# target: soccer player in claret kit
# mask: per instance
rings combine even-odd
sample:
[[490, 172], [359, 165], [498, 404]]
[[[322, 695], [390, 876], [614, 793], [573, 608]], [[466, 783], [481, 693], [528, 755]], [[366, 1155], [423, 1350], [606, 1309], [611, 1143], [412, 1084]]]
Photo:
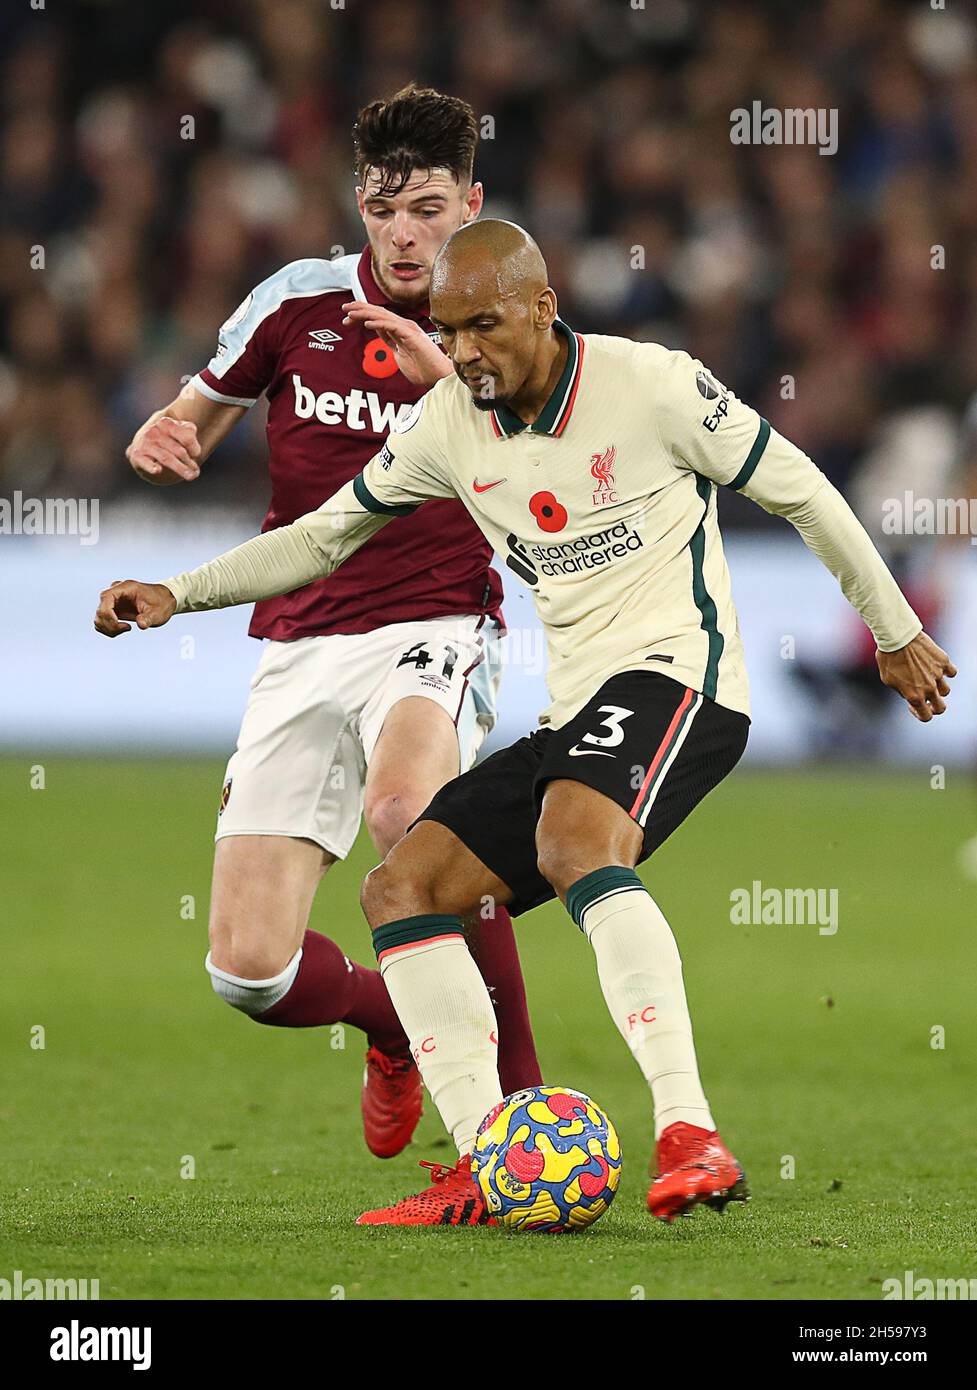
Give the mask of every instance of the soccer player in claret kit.
[[927, 635], [850, 508], [813, 462], [684, 352], [618, 338], [575, 334], [559, 320], [540, 251], [521, 228], [485, 220], [456, 232], [436, 258], [430, 306], [457, 375], [439, 382], [357, 478], [312, 515], [161, 585], [121, 583], [104, 592], [95, 625], [106, 634], [161, 625], [174, 613], [245, 603], [327, 574], [378, 529], [432, 497], [458, 497], [533, 595], [548, 637], [550, 704], [536, 731], [448, 784], [364, 884], [363, 902], [386, 983], [409, 1038], [434, 1043], [419, 1059], [424, 1080], [458, 1148], [458, 1165], [440, 1170], [426, 1191], [359, 1218], [363, 1224], [478, 1224], [489, 1219], [469, 1163], [476, 1128], [504, 1096], [496, 1066], [493, 1007], [462, 935], [463, 917], [487, 894], [519, 914], [557, 895], [592, 947], [608, 1009], [650, 1087], [655, 1114], [657, 1172], [646, 1198], [651, 1213], [667, 1221], [701, 1203], [717, 1206], [748, 1196], [743, 1171], [719, 1135], [700, 1081], [677, 944], [665, 918], [634, 871], [736, 765], [748, 741], [749, 699], [743, 652], [716, 513], [717, 484], [734, 488], [788, 519], [835, 577], [876, 638], [881, 677], [924, 723], [944, 710], [954, 665]]
[[[421, 1113], [420, 1077], [380, 973], [349, 961], [335, 943], [306, 926], [322, 873], [350, 851], [363, 815], [381, 856], [393, 846], [443, 783], [469, 767], [494, 720], [499, 661], [501, 583], [490, 566], [491, 547], [457, 500], [439, 500], [362, 549], [337, 576], [257, 604], [249, 632], [267, 640], [223, 787], [218, 820], [207, 965], [217, 995], [260, 1023], [300, 1028], [344, 1022], [363, 1029], [369, 1040], [362, 1102], [365, 1139], [376, 1156], [391, 1157], [408, 1144]], [[358, 203], [370, 240], [361, 255], [295, 261], [260, 284], [222, 326], [215, 356], [181, 395], [139, 429], [127, 453], [136, 472], [156, 485], [193, 481], [203, 462], [263, 392], [269, 400], [267, 431], [272, 492], [264, 532], [291, 523], [356, 476], [431, 383], [452, 371], [427, 314], [430, 265], [447, 235], [479, 214], [483, 190], [471, 180], [478, 125], [468, 103], [414, 86], [363, 110], [354, 129]], [[503, 908], [491, 923], [469, 923], [471, 943], [498, 1012], [499, 1065], [514, 1090], [540, 1081], [511, 921]]]

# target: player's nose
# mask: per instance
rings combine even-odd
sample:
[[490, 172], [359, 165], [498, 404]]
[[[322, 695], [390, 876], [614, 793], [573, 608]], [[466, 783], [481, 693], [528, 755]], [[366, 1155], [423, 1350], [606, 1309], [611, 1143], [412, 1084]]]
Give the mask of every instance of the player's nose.
[[392, 230], [392, 241], [397, 248], [402, 250], [412, 245], [414, 241], [413, 227], [410, 219], [406, 214], [398, 212], [394, 215]]
[[462, 332], [457, 332], [451, 354], [454, 361], [460, 365], [470, 364], [479, 360], [481, 355], [475, 339]]

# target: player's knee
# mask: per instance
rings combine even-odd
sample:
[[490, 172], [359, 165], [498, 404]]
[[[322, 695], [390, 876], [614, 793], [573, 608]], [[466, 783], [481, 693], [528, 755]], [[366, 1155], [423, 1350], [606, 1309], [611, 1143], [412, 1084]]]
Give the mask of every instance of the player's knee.
[[548, 836], [542, 836], [537, 838], [537, 866], [541, 875], [562, 898], [568, 889], [589, 871], [584, 854], [578, 853], [574, 844], [557, 840]]
[[403, 916], [402, 905], [410, 899], [411, 886], [405, 875], [385, 860], [366, 875], [361, 886], [360, 897], [361, 909], [372, 927]]
[[365, 877], [361, 890], [361, 904], [364, 914], [372, 927], [403, 918], [425, 913], [451, 910], [440, 906], [434, 882], [429, 871], [418, 865], [399, 861], [397, 855], [389, 856]]
[[409, 827], [425, 808], [426, 803], [423, 797], [412, 793], [409, 789], [383, 793], [367, 797], [364, 808], [364, 814], [369, 832], [380, 853], [386, 855], [406, 833]]

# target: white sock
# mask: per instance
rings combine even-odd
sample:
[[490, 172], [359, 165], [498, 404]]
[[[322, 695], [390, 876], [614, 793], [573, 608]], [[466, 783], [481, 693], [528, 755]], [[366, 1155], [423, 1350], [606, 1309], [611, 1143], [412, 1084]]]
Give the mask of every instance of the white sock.
[[407, 1037], [424, 1082], [461, 1155], [471, 1152], [478, 1126], [490, 1110], [503, 1098], [498, 1072], [496, 1018], [487, 989], [464, 939], [456, 935], [384, 952], [380, 960], [380, 971]]
[[580, 922], [595, 952], [602, 990], [613, 1020], [626, 1041], [651, 1088], [654, 1103], [656, 1139], [667, 1126], [679, 1120], [712, 1131], [715, 1127], [699, 1078], [679, 951], [666, 919], [644, 887], [635, 886], [601, 898], [582, 910]]
[[303, 951], [299, 948], [279, 975], [261, 980], [247, 979], [233, 975], [218, 968], [213, 964], [210, 951], [206, 956], [205, 967], [210, 975], [215, 992], [227, 1002], [249, 1016], [261, 1014], [281, 1000], [293, 984], [299, 969]]

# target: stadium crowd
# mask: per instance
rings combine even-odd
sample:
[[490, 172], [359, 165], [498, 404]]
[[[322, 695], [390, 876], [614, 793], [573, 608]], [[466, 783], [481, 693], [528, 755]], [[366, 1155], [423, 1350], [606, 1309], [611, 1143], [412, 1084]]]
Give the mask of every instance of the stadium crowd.
[[[3, 119], [0, 179], [0, 491], [122, 498], [141, 489], [122, 456], [134, 428], [212, 356], [217, 328], [254, 284], [288, 260], [361, 247], [350, 166], [350, 126], [359, 106], [415, 78], [468, 98], [484, 124], [476, 171], [488, 190], [487, 212], [524, 222], [543, 247], [565, 319], [582, 331], [622, 333], [686, 347], [809, 453], [850, 496], [872, 496], [921, 461], [928, 480], [951, 477], [958, 461], [958, 423], [977, 384], [977, 24], [961, 8], [883, 0], [646, 0], [178, 0], [150, 6], [82, 0], [61, 13], [21, 6], [0, 21]], [[731, 144], [730, 112], [758, 100], [766, 107], [838, 109], [839, 151], [824, 156], [813, 146]], [[208, 465], [208, 500], [252, 503], [257, 516], [267, 490], [260, 409]], [[207, 482], [165, 491], [166, 505], [184, 505]], [[761, 513], [732, 499], [731, 520], [764, 521]]]

